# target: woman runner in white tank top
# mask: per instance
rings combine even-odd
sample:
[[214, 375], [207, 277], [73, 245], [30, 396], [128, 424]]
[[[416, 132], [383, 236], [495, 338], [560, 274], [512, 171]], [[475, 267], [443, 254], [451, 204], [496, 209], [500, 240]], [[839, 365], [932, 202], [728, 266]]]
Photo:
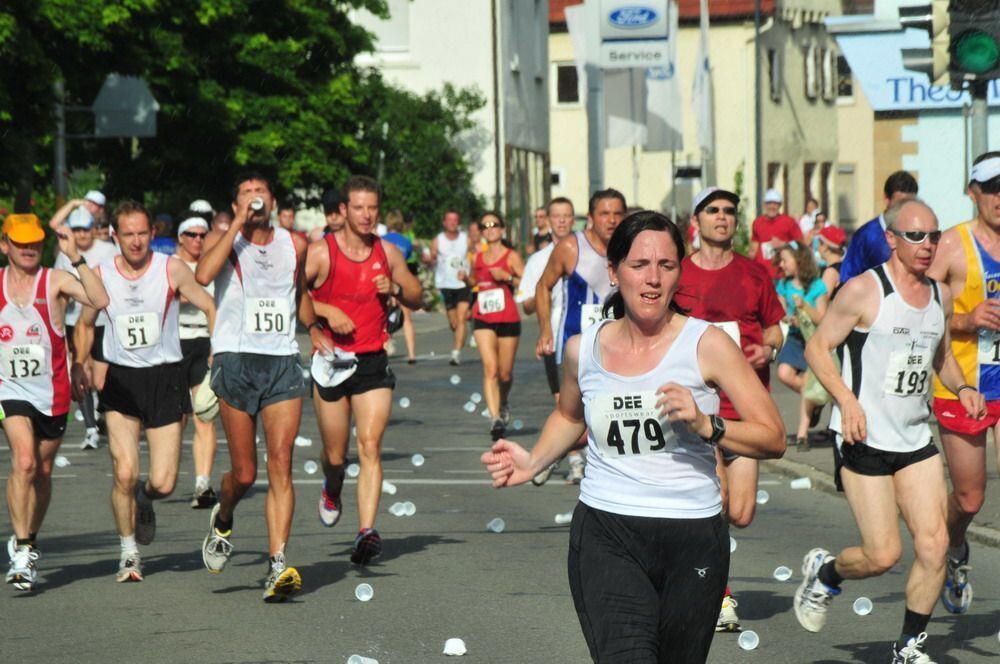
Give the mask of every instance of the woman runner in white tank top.
[[[530, 453], [515, 443], [501, 439], [482, 458], [497, 487], [520, 485], [565, 453], [586, 430], [590, 460], [570, 533], [569, 576], [572, 595], [594, 661], [663, 662], [705, 662], [728, 575], [729, 545], [715, 465], [715, 443], [734, 453], [756, 458], [781, 456], [785, 446], [784, 430], [778, 411], [739, 349], [726, 334], [703, 321], [682, 316], [671, 302], [678, 285], [684, 244], [677, 227], [661, 214], [643, 211], [629, 216], [616, 229], [608, 245], [609, 276], [618, 289], [606, 304], [615, 319], [598, 324], [567, 342], [559, 403]], [[719, 388], [731, 395], [742, 420], [726, 422], [717, 416]]]

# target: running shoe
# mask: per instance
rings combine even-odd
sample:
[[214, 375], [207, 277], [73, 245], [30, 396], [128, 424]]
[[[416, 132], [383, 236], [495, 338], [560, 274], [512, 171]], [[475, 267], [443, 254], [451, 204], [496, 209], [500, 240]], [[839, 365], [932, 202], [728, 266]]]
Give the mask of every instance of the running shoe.
[[553, 471], [558, 468], [560, 461], [558, 460], [534, 476], [531, 481], [534, 486], [542, 486], [549, 480]]
[[949, 612], [959, 614], [966, 612], [971, 604], [973, 597], [973, 588], [968, 582], [968, 573], [972, 568], [968, 565], [969, 555], [969, 547], [967, 542], [965, 553], [962, 559], [957, 561], [948, 556], [945, 582], [940, 595], [942, 603]]
[[32, 590], [36, 580], [36, 561], [39, 556], [38, 552], [28, 545], [17, 545], [16, 536], [12, 535], [8, 541], [8, 552], [10, 560], [9, 569], [6, 575], [6, 583], [11, 584], [16, 590], [27, 591]]
[[892, 664], [936, 664], [923, 650], [923, 644], [927, 637], [927, 633], [923, 632], [915, 638], [909, 640], [907, 644], [901, 649], [897, 647], [896, 643], [893, 643], [893, 655]]
[[715, 632], [736, 632], [740, 630], [740, 624], [735, 609], [739, 603], [732, 597], [727, 595], [723, 598]]
[[578, 455], [569, 456], [570, 470], [566, 480], [566, 484], [576, 485], [580, 484], [585, 474], [585, 464], [582, 458]]
[[339, 494], [332, 498], [324, 485], [321, 490], [318, 506], [319, 519], [324, 527], [332, 527], [336, 525], [341, 516], [342, 508]]
[[80, 450], [96, 450], [99, 446], [99, 432], [97, 427], [87, 427], [84, 438], [80, 445]]
[[211, 487], [206, 487], [202, 488], [196, 487], [191, 500], [191, 507], [194, 509], [205, 509], [213, 507], [217, 503], [218, 499], [217, 495]]
[[217, 516], [222, 506], [217, 503], [213, 508], [210, 517], [210, 531], [203, 541], [202, 552], [203, 562], [209, 573], [221, 573], [232, 553], [233, 547], [230, 541], [231, 531], [220, 532], [215, 526]]
[[382, 549], [382, 539], [377, 531], [373, 528], [365, 528], [360, 531], [356, 537], [353, 546], [351, 556], [351, 561], [356, 564], [363, 566], [376, 559], [381, 555]]
[[301, 589], [301, 578], [299, 572], [293, 567], [288, 567], [283, 553], [278, 553], [273, 561], [269, 561], [269, 571], [265, 583], [265, 588], [262, 599], [267, 603], [282, 603]]
[[823, 583], [818, 577], [818, 573], [823, 564], [833, 558], [827, 550], [820, 548], [814, 548], [804, 557], [802, 569], [803, 575], [803, 581], [795, 592], [793, 604], [796, 616], [801, 626], [809, 632], [818, 632], [824, 627], [827, 617], [827, 610], [833, 598], [842, 591], [838, 588], [831, 588]]
[[116, 577], [116, 582], [120, 583], [131, 582], [140, 582], [144, 579], [142, 571], [141, 559], [138, 551], [131, 551], [129, 552], [123, 552]]
[[503, 403], [500, 408], [499, 415], [500, 419], [502, 420], [505, 427], [509, 426], [511, 421], [511, 417], [509, 405], [507, 403]]
[[460, 350], [452, 350], [451, 352], [449, 365], [454, 366], [460, 366]]
[[156, 532], [156, 517], [152, 501], [144, 494], [141, 484], [137, 492], [136, 507], [135, 540], [138, 544], [147, 545], [153, 542]]
[[502, 438], [504, 435], [506, 427], [502, 419], [498, 418], [492, 420], [490, 432], [491, 438], [494, 442]]

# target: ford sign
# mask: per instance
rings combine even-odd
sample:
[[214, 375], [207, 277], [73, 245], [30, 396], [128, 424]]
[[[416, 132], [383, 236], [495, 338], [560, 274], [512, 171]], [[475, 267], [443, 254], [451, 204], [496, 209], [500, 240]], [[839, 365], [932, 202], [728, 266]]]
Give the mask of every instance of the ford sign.
[[621, 7], [610, 12], [608, 16], [609, 23], [617, 28], [628, 29], [635, 29], [644, 28], [653, 24], [659, 19], [659, 15], [657, 11], [652, 8], [639, 6], [628, 6], [626, 7]]

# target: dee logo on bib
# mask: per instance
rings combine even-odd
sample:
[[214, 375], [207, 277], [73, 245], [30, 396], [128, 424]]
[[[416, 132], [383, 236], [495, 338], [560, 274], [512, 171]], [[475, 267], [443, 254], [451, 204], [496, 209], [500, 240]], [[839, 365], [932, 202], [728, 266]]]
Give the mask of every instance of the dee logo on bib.
[[591, 404], [590, 424], [598, 450], [606, 458], [618, 458], [656, 453], [676, 449], [676, 442], [668, 423], [656, 404], [660, 397], [655, 390], [613, 394], [602, 394], [595, 397]]

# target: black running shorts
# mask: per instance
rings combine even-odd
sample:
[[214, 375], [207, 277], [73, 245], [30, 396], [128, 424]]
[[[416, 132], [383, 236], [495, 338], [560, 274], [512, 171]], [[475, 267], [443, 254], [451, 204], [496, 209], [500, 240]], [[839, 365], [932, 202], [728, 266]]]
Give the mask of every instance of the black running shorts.
[[208, 363], [211, 353], [211, 343], [209, 337], [200, 337], [191, 339], [182, 339], [180, 343], [183, 358], [181, 362], [187, 386], [193, 388], [201, 384], [208, 370]]
[[441, 295], [447, 310], [450, 310], [456, 308], [460, 302], [468, 302], [469, 298], [470, 290], [467, 286], [462, 288], [452, 289], [438, 289]]
[[182, 364], [179, 362], [148, 367], [134, 368], [110, 363], [104, 387], [100, 394], [99, 412], [117, 412], [140, 420], [146, 428], [156, 428], [180, 422], [183, 416], [192, 412], [190, 394], [185, 381]]
[[67, 425], [67, 414], [49, 416], [42, 413], [27, 401], [17, 400], [5, 400], [0, 403], [1, 420], [13, 416], [20, 416], [27, 417], [31, 422], [36, 440], [57, 440], [63, 438]]
[[488, 330], [492, 331], [499, 337], [519, 337], [521, 334], [521, 324], [519, 321], [502, 323], [490, 323], [477, 319], [473, 319], [473, 330]]
[[835, 465], [835, 482], [838, 490], [843, 491], [840, 473], [840, 468], [847, 468], [858, 474], [868, 476], [890, 476], [909, 466], [937, 455], [939, 452], [932, 440], [926, 446], [914, 451], [905, 453], [884, 451], [869, 446], [863, 443], [845, 444], [838, 438], [838, 445], [834, 445]]
[[394, 374], [388, 364], [388, 357], [384, 351], [357, 355], [358, 363], [356, 371], [342, 383], [333, 387], [323, 387], [313, 382], [316, 393], [323, 401], [332, 402], [337, 401], [343, 398], [382, 388], [394, 389], [396, 380]]

